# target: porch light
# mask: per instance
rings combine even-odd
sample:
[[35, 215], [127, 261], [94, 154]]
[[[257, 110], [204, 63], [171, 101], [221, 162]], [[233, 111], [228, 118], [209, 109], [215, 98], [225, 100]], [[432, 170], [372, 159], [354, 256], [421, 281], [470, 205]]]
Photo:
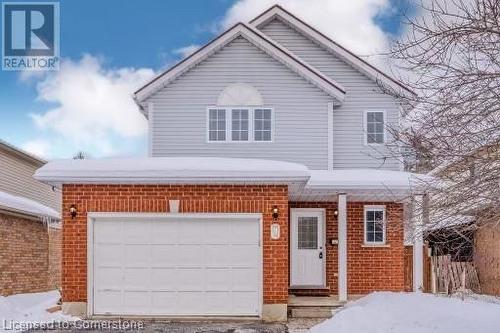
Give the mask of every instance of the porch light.
[[77, 215], [77, 209], [75, 205], [73, 204], [72, 204], [69, 209], [69, 213], [70, 213], [72, 219], [74, 219]]
[[338, 211], [336, 208], [334, 211], [334, 216], [337, 217], [338, 215]]
[[277, 206], [275, 206], [277, 205], [273, 206], [272, 212], [272, 216], [274, 220], [277, 220], [279, 216], [279, 210]]

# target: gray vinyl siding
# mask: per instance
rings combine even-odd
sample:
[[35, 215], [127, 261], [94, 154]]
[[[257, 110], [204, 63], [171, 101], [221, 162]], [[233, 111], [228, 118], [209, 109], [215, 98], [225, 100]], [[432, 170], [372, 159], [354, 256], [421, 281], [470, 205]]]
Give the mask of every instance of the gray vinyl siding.
[[[258, 158], [288, 161], [302, 163], [313, 169], [327, 169], [327, 118], [328, 102], [334, 100], [322, 91], [266, 54], [242, 37], [239, 37], [150, 97], [147, 102], [152, 102], [154, 106], [152, 126], [152, 156], [208, 156]], [[273, 108], [275, 129], [273, 142], [247, 142], [237, 143], [207, 142], [206, 133], [206, 119], [207, 107], [214, 106], [221, 91], [230, 84], [240, 82], [254, 86], [262, 95], [265, 106]]]
[[364, 145], [364, 112], [370, 110], [386, 110], [387, 122], [392, 124], [397, 123], [399, 116], [399, 108], [394, 98], [381, 92], [377, 84], [331, 53], [282, 22], [275, 19], [260, 29], [267, 35], [319, 70], [343, 85], [347, 91], [345, 101], [341, 107], [334, 109], [333, 134], [333, 168], [378, 168], [399, 170], [400, 164], [395, 158], [389, 158], [384, 162], [383, 157], [390, 155], [384, 147]]
[[36, 170], [42, 166], [42, 164], [35, 164], [12, 153], [5, 150], [0, 146], [0, 191], [33, 200], [52, 208], [59, 212], [61, 211], [61, 196], [60, 191], [56, 190], [56, 192], [52, 191], [52, 187], [37, 181], [32, 177]]

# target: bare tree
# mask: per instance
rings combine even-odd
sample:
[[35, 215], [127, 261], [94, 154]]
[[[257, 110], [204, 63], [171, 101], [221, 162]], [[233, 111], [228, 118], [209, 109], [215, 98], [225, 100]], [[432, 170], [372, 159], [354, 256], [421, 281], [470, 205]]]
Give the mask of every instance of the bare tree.
[[73, 157], [74, 160], [80, 160], [87, 159], [89, 157], [88, 153], [87, 153], [83, 151], [78, 151]]
[[418, 95], [404, 97], [403, 105], [412, 106], [403, 110], [403, 123], [400, 127], [391, 129], [399, 155], [402, 147], [414, 154], [416, 160], [409, 169], [422, 173], [429, 172], [441, 179], [427, 184], [431, 193], [426, 205], [429, 215], [430, 229], [449, 228], [458, 224], [456, 238], [469, 238], [463, 227], [473, 228], [500, 223], [500, 0], [421, 0], [416, 6], [417, 15], [405, 18], [406, 34], [392, 45], [391, 56], [398, 68], [400, 79]]

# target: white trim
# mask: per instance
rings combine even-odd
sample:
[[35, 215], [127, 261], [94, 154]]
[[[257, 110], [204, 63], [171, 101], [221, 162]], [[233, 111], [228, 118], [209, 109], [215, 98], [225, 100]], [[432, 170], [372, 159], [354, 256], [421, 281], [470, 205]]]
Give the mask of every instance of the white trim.
[[347, 256], [347, 194], [341, 192], [338, 196], [338, 204], [337, 208], [338, 212], [337, 218], [338, 230], [338, 288], [338, 293], [339, 301], [347, 301]]
[[153, 156], [153, 140], [154, 136], [153, 134], [154, 114], [154, 104], [150, 101], [147, 106], [148, 116], [148, 156], [151, 157]]
[[[363, 113], [363, 125], [364, 145], [367, 146], [383, 146], [386, 144], [387, 140], [387, 119], [386, 114], [387, 114], [385, 110], [365, 110]], [[367, 119], [367, 117], [368, 113], [382, 113], [383, 115], [383, 143], [368, 143]]]
[[[262, 309], [264, 304], [263, 289], [264, 285], [263, 270], [264, 259], [263, 252], [264, 244], [263, 221], [263, 216], [259, 213], [168, 213], [138, 213], [116, 212], [88, 212], [87, 215], [87, 316], [90, 317], [94, 316], [94, 259], [93, 255], [94, 243], [94, 224], [96, 219], [113, 219], [118, 218], [123, 219], [154, 218], [177, 219], [183, 218], [190, 219], [194, 218], [213, 219], [219, 220], [222, 219], [241, 219], [258, 220], [259, 226], [259, 254], [261, 265], [259, 265], [259, 279], [260, 283], [259, 290], [259, 298], [260, 302], [258, 312], [258, 317], [262, 319]], [[235, 314], [230, 316], [248, 316], [247, 314], [241, 315]], [[193, 315], [193, 317], [200, 317], [200, 315]], [[109, 314], [110, 317], [116, 314]], [[226, 313], [223, 317], [228, 317]]]
[[[322, 248], [323, 257], [322, 262], [322, 284], [314, 287], [326, 287], [326, 264], [327, 260], [326, 227], [326, 210], [323, 208], [290, 208], [290, 225], [292, 226], [295, 224], [294, 219], [297, 213], [315, 213], [321, 216], [322, 234], [319, 240]], [[290, 287], [296, 287], [299, 285], [294, 285], [292, 279], [292, 269], [293, 261], [292, 257], [294, 254], [295, 247], [291, 244], [294, 244], [297, 236], [293, 227], [291, 228], [292, 232], [291, 233], [289, 250], [290, 254], [290, 263], [289, 261], [290, 269]]]
[[377, 83], [382, 83], [396, 93], [403, 96], [414, 97], [416, 94], [394, 79], [345, 48], [336, 43], [310, 26], [282, 8], [281, 6], [276, 5], [249, 22], [252, 26], [259, 28], [276, 17], [281, 18], [284, 22], [290, 25], [296, 30], [302, 33], [313, 41], [319, 44], [334, 54]]
[[413, 251], [413, 292], [423, 292], [423, 231], [424, 219], [423, 221], [424, 207], [424, 195], [415, 195], [413, 207], [414, 211], [412, 215], [413, 215]]
[[215, 39], [167, 71], [160, 74], [134, 93], [134, 100], [139, 104], [143, 102], [150, 96], [157, 91], [163, 88], [185, 72], [217, 51], [229, 43], [236, 38], [241, 36], [256, 46], [267, 54], [292, 70], [319, 88], [335, 98], [339, 103], [343, 102], [345, 95], [345, 91], [344, 87], [305, 62], [271, 39], [255, 28], [243, 23], [238, 23]]
[[[384, 205], [364, 205], [363, 215], [364, 227], [364, 245], [370, 246], [385, 245], [386, 245], [387, 221], [386, 210], [386, 206]], [[367, 226], [366, 213], [369, 211], [382, 211], [383, 213], [383, 240], [381, 241], [368, 241], [367, 238]]]
[[[211, 144], [226, 144], [230, 143], [239, 144], [244, 144], [253, 143], [260, 144], [273, 143], [275, 139], [275, 112], [273, 107], [263, 106], [210, 106], [206, 108], [206, 143]], [[271, 111], [271, 141], [255, 141], [254, 124], [254, 117], [256, 109], [267, 109]], [[209, 113], [212, 109], [225, 110], [226, 116], [225, 120], [226, 122], [226, 140], [213, 141], [209, 140], [209, 120], [210, 122]], [[244, 141], [232, 140], [232, 111], [237, 109], [242, 110], [240, 109], [248, 110], [248, 122], [249, 120], [248, 129], [248, 140]]]
[[333, 158], [334, 160], [333, 153], [333, 148], [334, 144], [333, 133], [334, 129], [333, 128], [334, 124], [333, 123], [333, 112], [334, 104], [333, 102], [329, 102], [327, 108], [328, 106], [327, 115], [327, 160], [327, 169], [329, 170], [333, 170]]

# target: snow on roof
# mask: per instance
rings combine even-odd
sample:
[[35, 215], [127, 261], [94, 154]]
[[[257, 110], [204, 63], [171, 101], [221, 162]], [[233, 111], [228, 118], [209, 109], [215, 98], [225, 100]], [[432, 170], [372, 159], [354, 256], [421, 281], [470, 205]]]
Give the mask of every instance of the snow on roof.
[[212, 183], [273, 183], [306, 182], [309, 177], [308, 168], [303, 165], [289, 162], [253, 159], [206, 157], [149, 157], [145, 158], [96, 159], [78, 160], [55, 160], [48, 163], [35, 172], [35, 179], [56, 185], [64, 183]]
[[422, 183], [430, 179], [432, 177], [407, 172], [399, 171], [372, 169], [340, 169], [332, 171], [322, 170], [314, 170], [310, 171], [311, 177], [308, 183], [308, 188], [325, 189], [332, 188], [348, 190], [353, 189], [394, 189], [409, 190], [417, 187]]
[[0, 191], [0, 209], [3, 209], [11, 211], [30, 215], [40, 217], [48, 217], [56, 219], [60, 219], [59, 213], [53, 209], [37, 202], [26, 198], [12, 195], [5, 192]]

